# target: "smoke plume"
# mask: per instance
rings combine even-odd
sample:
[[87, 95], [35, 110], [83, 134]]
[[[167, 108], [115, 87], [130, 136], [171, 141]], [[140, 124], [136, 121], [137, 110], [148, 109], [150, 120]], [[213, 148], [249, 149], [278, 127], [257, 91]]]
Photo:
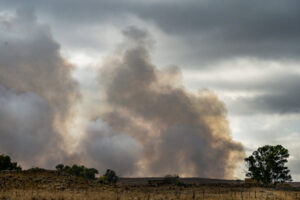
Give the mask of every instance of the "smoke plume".
[[[101, 89], [101, 95], [105, 93], [105, 99], [99, 103], [100, 110], [90, 110], [96, 106], [89, 104], [94, 101], [86, 100], [91, 96], [83, 96], [84, 101], [79, 101], [81, 97], [78, 84], [72, 77], [73, 66], [60, 56], [60, 46], [53, 40], [48, 26], [39, 24], [31, 9], [22, 9], [14, 16], [0, 16], [0, 152], [11, 155], [16, 160], [25, 168], [35, 166], [51, 168], [61, 162], [68, 164], [76, 163], [98, 168], [101, 172], [108, 168], [115, 169], [119, 175], [146, 176], [159, 176], [172, 173], [176, 173], [182, 176], [223, 177], [232, 177], [237, 163], [243, 157], [244, 153], [242, 145], [232, 140], [226, 116], [226, 111], [224, 105], [215, 94], [207, 90], [201, 90], [198, 94], [190, 93], [181, 85], [180, 72], [176, 67], [161, 70], [152, 64], [149, 51], [152, 47], [153, 41], [147, 32], [131, 27], [123, 31], [126, 41], [116, 53], [107, 58], [100, 70], [98, 83]], [[80, 119], [83, 126], [79, 126], [77, 132], [83, 132], [74, 138], [74, 118]], [[90, 92], [81, 91], [82, 94], [95, 95]], [[76, 106], [81, 106], [80, 111], [75, 110]]]
[[71, 78], [72, 65], [68, 64], [60, 55], [59, 50], [59, 45], [53, 40], [48, 27], [37, 22], [34, 12], [30, 9], [22, 9], [17, 11], [16, 16], [1, 16], [0, 27], [0, 133], [0, 152], [8, 154], [12, 156], [14, 160], [18, 160], [25, 167], [30, 167], [33, 165], [43, 167], [49, 167], [62, 160], [68, 146], [67, 123], [72, 117], [72, 105], [76, 103], [80, 93], [77, 90], [77, 83]]
[[[153, 41], [147, 32], [131, 27], [123, 31], [126, 38], [125, 45], [114, 54], [108, 58], [101, 69], [99, 81], [106, 94], [106, 107], [99, 117], [110, 127], [116, 137], [128, 137], [138, 145], [127, 145], [131, 149], [137, 149], [133, 152], [139, 152], [137, 162], [124, 166], [132, 169], [123, 169], [123, 172], [143, 176], [158, 176], [170, 173], [176, 173], [182, 176], [221, 177], [232, 177], [237, 162], [241, 160], [244, 154], [242, 145], [232, 140], [224, 105], [215, 94], [207, 90], [201, 90], [197, 95], [189, 92], [180, 84], [180, 71], [176, 68], [162, 70], [158, 69], [151, 61], [149, 53]], [[92, 141], [96, 143], [97, 134], [94, 133]]]

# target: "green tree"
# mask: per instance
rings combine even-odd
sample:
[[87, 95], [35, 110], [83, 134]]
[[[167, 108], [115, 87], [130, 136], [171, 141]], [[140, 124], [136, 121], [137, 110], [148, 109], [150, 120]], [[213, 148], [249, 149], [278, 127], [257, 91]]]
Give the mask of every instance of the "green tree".
[[95, 179], [95, 174], [98, 174], [98, 170], [97, 170], [93, 168], [85, 168], [82, 173], [82, 176], [89, 179]]
[[82, 177], [89, 179], [95, 179], [95, 175], [99, 173], [98, 172], [96, 169], [92, 168], [86, 168], [84, 165], [80, 166], [75, 164], [71, 167], [67, 165], [59, 164], [56, 166], [56, 170], [60, 172], [64, 172], [71, 175], [75, 176]]
[[114, 183], [113, 184], [117, 182], [118, 178], [118, 177], [115, 172], [116, 171], [110, 170], [112, 169], [107, 169], [104, 175], [103, 176], [106, 182], [110, 183]]
[[11, 158], [9, 156], [5, 155], [1, 154], [3, 155], [0, 155], [0, 171], [7, 170], [22, 170], [20, 166], [15, 162], [11, 162]]
[[274, 183], [275, 184], [281, 182], [292, 181], [292, 178], [290, 174], [290, 171], [285, 165], [289, 156], [289, 151], [280, 145], [273, 146], [269, 145], [264, 146], [259, 148], [255, 151], [249, 157], [245, 158], [248, 168], [248, 173], [247, 171], [246, 176], [251, 178], [259, 182], [266, 184]]
[[56, 166], [56, 170], [59, 171], [63, 171], [64, 167], [64, 165], [63, 164], [59, 164]]

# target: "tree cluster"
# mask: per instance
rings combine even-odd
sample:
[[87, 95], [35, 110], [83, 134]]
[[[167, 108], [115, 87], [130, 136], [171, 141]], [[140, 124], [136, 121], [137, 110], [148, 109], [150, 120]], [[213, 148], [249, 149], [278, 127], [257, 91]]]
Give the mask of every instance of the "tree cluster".
[[66, 173], [72, 175], [89, 179], [95, 179], [96, 174], [98, 174], [98, 171], [96, 169], [92, 168], [87, 168], [84, 166], [83, 165], [81, 166], [75, 164], [71, 166], [60, 164], [59, 163], [56, 167], [57, 171]]
[[10, 157], [6, 155], [2, 155], [4, 154], [0, 155], [0, 171], [7, 170], [22, 170], [20, 166], [16, 163], [18, 162], [12, 162]]
[[[75, 164], [71, 166], [60, 164], [56, 165], [56, 170], [60, 172], [66, 173], [74, 176], [81, 177], [89, 179], [95, 179], [98, 172], [99, 171], [94, 168], [88, 168], [82, 165], [77, 165]], [[21, 166], [18, 165], [17, 162], [12, 162], [10, 157], [6, 155], [0, 155], [0, 171], [7, 170], [22, 170]], [[107, 169], [104, 175], [99, 178], [100, 182], [105, 183], [114, 184], [117, 182], [119, 177], [116, 174], [116, 172], [110, 169]], [[34, 167], [27, 170], [34, 171], [42, 171], [46, 170], [38, 167]]]

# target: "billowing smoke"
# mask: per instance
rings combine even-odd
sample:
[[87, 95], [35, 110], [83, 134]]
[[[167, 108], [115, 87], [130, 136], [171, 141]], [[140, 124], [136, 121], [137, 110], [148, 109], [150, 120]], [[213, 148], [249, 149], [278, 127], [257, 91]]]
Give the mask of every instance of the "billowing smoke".
[[[24, 168], [34, 166], [51, 168], [56, 164], [60, 162], [69, 164], [78, 163], [97, 168], [102, 171], [108, 168], [114, 169], [121, 175], [146, 176], [157, 176], [172, 173], [176, 173], [182, 176], [223, 177], [232, 177], [237, 163], [243, 157], [244, 153], [242, 145], [232, 140], [226, 117], [226, 111], [222, 102], [218, 100], [217, 96], [208, 90], [203, 90], [196, 94], [190, 93], [181, 85], [180, 73], [177, 68], [162, 70], [157, 69], [151, 62], [149, 52], [153, 41], [146, 32], [132, 27], [124, 31], [124, 35], [127, 39], [123, 46], [113, 55], [106, 60], [100, 71], [99, 85], [102, 89], [100, 93], [105, 93], [105, 100], [99, 103], [100, 110], [90, 110], [96, 105], [87, 105], [81, 101], [77, 83], [72, 77], [73, 66], [60, 56], [60, 47], [53, 39], [48, 27], [39, 23], [31, 10], [18, 10], [16, 16], [0, 15], [0, 153], [8, 154], [21, 163]], [[72, 134], [74, 130], [74, 118], [80, 119], [83, 126], [79, 126], [77, 132], [83, 132], [74, 138]], [[75, 110], [75, 106], [81, 106], [80, 113]], [[82, 96], [86, 99], [90, 96]]]
[[[106, 94], [105, 108], [99, 116], [111, 129], [110, 143], [114, 143], [114, 139], [119, 140], [129, 138], [123, 142], [128, 144], [124, 150], [116, 149], [120, 152], [125, 151], [126, 155], [133, 153], [139, 158], [129, 160], [134, 163], [122, 165], [123, 170], [119, 173], [144, 176], [156, 176], [174, 173], [184, 176], [221, 177], [232, 177], [237, 163], [243, 157], [244, 153], [242, 145], [232, 140], [229, 128], [224, 105], [215, 94], [207, 90], [201, 90], [197, 95], [189, 92], [180, 84], [180, 72], [175, 68], [159, 70], [152, 64], [149, 53], [152, 41], [147, 32], [133, 27], [124, 30], [124, 35], [127, 39], [125, 47], [118, 50], [116, 54], [109, 57], [101, 69], [99, 81]], [[90, 144], [85, 146], [88, 150], [92, 146], [103, 145], [104, 140], [97, 141], [97, 137], [103, 137], [102, 130], [92, 132], [88, 131], [87, 140]], [[123, 163], [111, 163], [110, 167], [116, 167]], [[98, 152], [89, 152], [96, 158]], [[104, 146], [101, 152], [105, 152]], [[100, 163], [105, 163], [102, 159]]]
[[80, 95], [77, 90], [77, 83], [71, 78], [72, 67], [60, 56], [59, 45], [53, 40], [48, 27], [38, 23], [33, 11], [29, 9], [22, 9], [17, 11], [16, 16], [6, 15], [1, 15], [0, 20], [0, 153], [5, 153], [11, 155], [14, 160], [18, 160], [25, 167], [30, 167], [33, 165], [43, 167], [48, 167], [62, 160], [66, 151], [68, 145], [67, 136], [67, 123], [72, 117], [73, 112], [72, 105], [76, 103]]
[[134, 174], [138, 169], [136, 165], [140, 156], [141, 146], [133, 137], [127, 134], [121, 134], [116, 132], [109, 127], [106, 123], [99, 119], [98, 120], [90, 122], [87, 128], [86, 138], [81, 141], [81, 155], [83, 156], [85, 163], [95, 167], [102, 173], [103, 173], [105, 169], [111, 169], [116, 170], [117, 173], [123, 175]]

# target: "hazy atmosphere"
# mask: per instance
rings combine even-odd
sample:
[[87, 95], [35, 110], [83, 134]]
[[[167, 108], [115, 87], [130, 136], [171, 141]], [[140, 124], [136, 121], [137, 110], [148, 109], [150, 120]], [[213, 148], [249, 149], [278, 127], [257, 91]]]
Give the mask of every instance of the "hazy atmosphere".
[[114, 169], [119, 175], [133, 177], [162, 176], [168, 174], [178, 174], [183, 177], [195, 177], [241, 179], [245, 178], [244, 158], [260, 146], [281, 144], [290, 151], [289, 166], [294, 181], [300, 181], [300, 89], [300, 0], [241, 1], [237, 0], [164, 0], [115, 0], [111, 1], [97, 0], [55, 0], [37, 1], [0, 0], [0, 153], [8, 154], [25, 168], [37, 166], [52, 169], [59, 163], [73, 164], [78, 163], [97, 168], [101, 173], [108, 168]]

